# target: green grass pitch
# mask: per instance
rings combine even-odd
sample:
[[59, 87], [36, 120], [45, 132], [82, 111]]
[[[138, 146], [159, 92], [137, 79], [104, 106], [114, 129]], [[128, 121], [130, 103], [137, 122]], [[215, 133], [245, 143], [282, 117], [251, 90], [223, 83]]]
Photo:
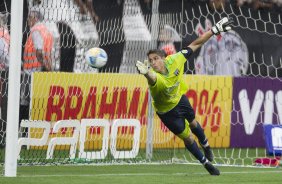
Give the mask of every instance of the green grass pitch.
[[[82, 184], [86, 183], [105, 184], [154, 184], [158, 183], [165, 184], [195, 183], [206, 184], [204, 183], [213, 184], [232, 184], [230, 183], [239, 184], [251, 183], [256, 184], [282, 183], [282, 168], [269, 168], [247, 167], [234, 167], [218, 166], [221, 172], [221, 176], [210, 176], [201, 165], [177, 164], [149, 165], [107, 165], [103, 166], [91, 165], [73, 166], [75, 165], [66, 166], [68, 165], [60, 166], [22, 166], [18, 167], [18, 176], [10, 178], [8, 177], [0, 176], [0, 184], [50, 184], [54, 183], [63, 184]], [[0, 168], [3, 172], [3, 167]]]

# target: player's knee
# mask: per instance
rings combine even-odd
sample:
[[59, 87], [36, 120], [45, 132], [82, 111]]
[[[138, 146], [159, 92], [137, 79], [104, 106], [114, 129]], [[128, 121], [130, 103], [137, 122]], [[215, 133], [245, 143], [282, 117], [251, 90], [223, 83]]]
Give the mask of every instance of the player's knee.
[[191, 145], [194, 141], [194, 139], [192, 135], [189, 135], [189, 136], [183, 139], [185, 145]]
[[192, 129], [197, 127], [197, 122], [195, 118], [193, 121], [189, 123], [189, 127]]

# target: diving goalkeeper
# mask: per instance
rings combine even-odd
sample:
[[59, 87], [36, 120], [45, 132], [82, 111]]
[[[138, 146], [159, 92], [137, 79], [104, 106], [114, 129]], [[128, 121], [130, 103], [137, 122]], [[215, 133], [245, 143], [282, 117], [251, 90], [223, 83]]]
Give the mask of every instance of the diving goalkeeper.
[[[144, 75], [147, 79], [153, 100], [153, 104], [157, 114], [167, 128], [184, 141], [185, 146], [203, 165], [211, 175], [220, 175], [220, 171], [212, 165], [213, 155], [207, 139], [201, 126], [195, 119], [195, 113], [189, 102], [188, 98], [184, 95], [188, 89], [188, 87], [183, 80], [184, 66], [185, 63], [191, 54], [199, 48], [210, 38], [214, 35], [218, 35], [221, 32], [225, 32], [231, 29], [230, 25], [232, 22], [225, 17], [218, 22], [212, 29], [198, 38], [185, 48], [175, 54], [166, 57], [164, 52], [161, 50], [150, 50], [147, 54], [149, 61], [144, 61], [144, 63], [137, 61], [136, 66], [139, 73]], [[190, 129], [194, 135], [195, 134], [198, 139], [200, 144], [204, 151], [204, 155], [200, 150], [197, 144], [190, 133]], [[150, 64], [152, 69], [148, 69]]]

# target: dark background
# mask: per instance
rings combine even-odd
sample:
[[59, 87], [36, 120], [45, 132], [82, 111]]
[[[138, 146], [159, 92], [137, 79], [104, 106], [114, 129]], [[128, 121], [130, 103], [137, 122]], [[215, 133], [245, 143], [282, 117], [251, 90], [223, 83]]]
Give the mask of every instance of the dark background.
[[[177, 49], [186, 46], [198, 37], [194, 32], [194, 26], [199, 22], [203, 23], [207, 17], [208, 18], [214, 21], [213, 24], [221, 18], [225, 16], [232, 17], [235, 21], [233, 29], [240, 35], [247, 45], [249, 52], [249, 58], [250, 64], [248, 69], [247, 76], [282, 77], [281, 58], [282, 60], [282, 26], [278, 18], [282, 13], [281, 7], [273, 6], [272, 8], [258, 9], [254, 9], [249, 3], [240, 7], [242, 11], [240, 11], [236, 4], [236, 0], [228, 0], [223, 10], [214, 10], [208, 6], [208, 0], [160, 0], [159, 7], [159, 14], [172, 13], [177, 13], [181, 12], [182, 17], [178, 19], [183, 21], [183, 25], [178, 26], [178, 32], [184, 35], [182, 42], [175, 43]], [[107, 71], [118, 72], [121, 62], [124, 44], [124, 38], [122, 21], [119, 21], [118, 25], [119, 29], [110, 32], [113, 34], [104, 34], [108, 31], [103, 25], [104, 22], [111, 19], [121, 19], [123, 11], [123, 0], [93, 0], [94, 9], [100, 20], [96, 25], [100, 40], [100, 47], [105, 49], [107, 52], [109, 57], [107, 65], [99, 71], [102, 72]], [[152, 1], [139, 0], [140, 6], [144, 15], [152, 14]], [[27, 1], [25, 0], [24, 5], [23, 26], [26, 30], [23, 34], [23, 46], [26, 40], [28, 31], [28, 27], [26, 24], [26, 20], [28, 12]], [[119, 42], [108, 44], [103, 44], [107, 37], [116, 35], [120, 35]], [[194, 68], [194, 63], [190, 62], [188, 67], [187, 73], [195, 73]], [[5, 0], [9, 11], [10, 11], [11, 4], [11, 0]], [[0, 4], [0, 12], [6, 11], [2, 1]], [[199, 51], [194, 54], [190, 60], [192, 62], [197, 55]], [[8, 24], [10, 24], [10, 16], [9, 18]], [[70, 52], [74, 52], [76, 50], [70, 50]], [[188, 18], [185, 16], [187, 12]], [[260, 16], [262, 20], [258, 20]], [[148, 25], [149, 29], [152, 25]], [[193, 16], [192, 9], [194, 13]]]

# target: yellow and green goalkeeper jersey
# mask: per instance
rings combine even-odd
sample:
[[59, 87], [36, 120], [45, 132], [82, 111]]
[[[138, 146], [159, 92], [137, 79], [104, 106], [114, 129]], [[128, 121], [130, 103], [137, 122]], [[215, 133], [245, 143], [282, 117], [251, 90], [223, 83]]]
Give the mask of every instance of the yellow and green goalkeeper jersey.
[[184, 68], [184, 64], [187, 60], [188, 57], [191, 53], [192, 51], [189, 47], [189, 50], [183, 50], [180, 52], [175, 53], [177, 54], [170, 55], [165, 58], [165, 65], [168, 71], [169, 72], [165, 75], [156, 72], [156, 78], [157, 76], [156, 83], [152, 86], [150, 86], [150, 90], [153, 100], [153, 104], [155, 108], [155, 110], [159, 113], [165, 113], [169, 111], [175, 107], [178, 103], [179, 102], [182, 95], [185, 94], [188, 89], [188, 87], [183, 78]]

